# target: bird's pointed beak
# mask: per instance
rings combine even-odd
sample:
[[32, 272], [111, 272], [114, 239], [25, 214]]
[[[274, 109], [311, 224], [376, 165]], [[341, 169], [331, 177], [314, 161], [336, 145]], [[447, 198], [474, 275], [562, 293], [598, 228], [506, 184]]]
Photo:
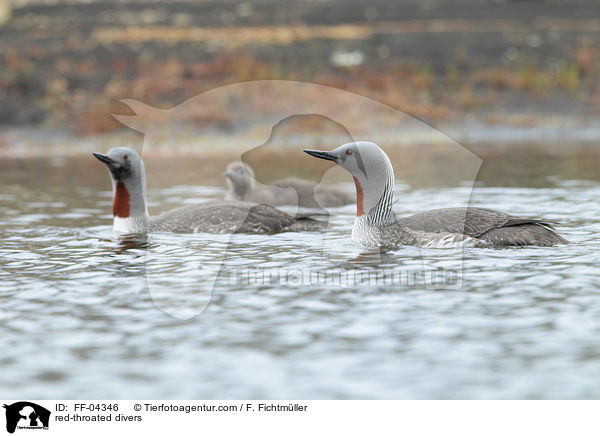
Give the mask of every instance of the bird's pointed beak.
[[109, 166], [109, 167], [117, 163], [117, 162], [108, 156], [100, 153], [93, 152], [92, 154], [99, 160]]
[[229, 172], [224, 172], [223, 175], [227, 178], [231, 180], [235, 179], [234, 178], [233, 174]]
[[326, 151], [304, 149], [303, 151], [311, 156], [326, 160], [329, 160], [338, 163], [338, 159], [333, 153]]

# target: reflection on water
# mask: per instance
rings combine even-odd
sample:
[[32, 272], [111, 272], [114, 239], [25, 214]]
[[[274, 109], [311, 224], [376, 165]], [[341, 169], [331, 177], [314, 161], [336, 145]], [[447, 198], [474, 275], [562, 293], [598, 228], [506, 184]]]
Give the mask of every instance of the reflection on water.
[[[250, 235], [150, 235], [146, 238], [115, 238], [110, 227], [110, 186], [105, 170], [90, 158], [2, 162], [0, 205], [0, 363], [0, 397], [130, 398], [134, 397], [207, 398], [597, 398], [600, 394], [600, 308], [599, 294], [600, 230], [597, 203], [600, 193], [600, 175], [577, 181], [570, 171], [590, 166], [589, 157], [573, 158], [567, 172], [536, 172], [530, 181], [511, 158], [494, 168], [494, 176], [478, 186], [471, 197], [474, 204], [557, 221], [559, 231], [574, 243], [566, 247], [503, 249], [434, 249], [400, 248], [381, 253], [362, 249], [349, 240], [354, 208], [350, 206], [338, 209], [326, 238], [320, 233], [289, 233], [270, 236]], [[191, 181], [209, 175], [197, 173], [197, 164], [165, 161], [164, 178], [149, 187], [150, 209], [155, 210], [223, 195], [217, 169], [196, 187]], [[303, 271], [322, 273], [324, 277], [384, 271], [408, 273], [450, 268], [463, 267], [462, 286], [448, 289], [428, 288], [413, 282], [375, 284], [307, 281], [295, 274]], [[397, 185], [399, 215], [452, 205], [468, 192], [468, 185], [433, 186], [412, 182]], [[239, 280], [231, 271], [257, 271], [284, 274], [263, 279]], [[212, 293], [193, 285], [213, 278], [219, 272]], [[512, 171], [520, 173], [502, 188], [496, 181]], [[556, 170], [556, 163], [540, 161], [539, 166]], [[200, 316], [187, 320], [181, 319], [202, 311]], [[168, 184], [166, 174], [179, 183]]]

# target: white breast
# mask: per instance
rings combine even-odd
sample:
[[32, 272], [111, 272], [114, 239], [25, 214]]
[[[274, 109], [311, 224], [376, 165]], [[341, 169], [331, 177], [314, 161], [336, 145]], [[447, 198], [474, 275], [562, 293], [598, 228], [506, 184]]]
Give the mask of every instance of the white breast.
[[113, 228], [116, 233], [124, 234], [137, 233], [146, 233], [148, 229], [147, 226], [147, 220], [145, 216], [123, 218], [115, 216], [113, 220]]
[[352, 234], [352, 240], [366, 247], [370, 247], [412, 245], [427, 248], [451, 248], [467, 246], [487, 246], [486, 242], [466, 235], [445, 232], [433, 233], [411, 230], [411, 229], [394, 224], [375, 226], [369, 224], [365, 216], [360, 216], [355, 219]]

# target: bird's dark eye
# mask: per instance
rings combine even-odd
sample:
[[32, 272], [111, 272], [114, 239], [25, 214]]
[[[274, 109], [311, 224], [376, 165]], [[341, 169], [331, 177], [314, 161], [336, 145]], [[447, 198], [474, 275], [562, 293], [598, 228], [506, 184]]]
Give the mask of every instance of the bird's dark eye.
[[353, 154], [353, 151], [351, 149], [347, 149], [349, 150], [346, 150], [346, 155], [347, 155], [349, 156]]
[[128, 159], [128, 155], [126, 153], [123, 157], [124, 160], [127, 160]]

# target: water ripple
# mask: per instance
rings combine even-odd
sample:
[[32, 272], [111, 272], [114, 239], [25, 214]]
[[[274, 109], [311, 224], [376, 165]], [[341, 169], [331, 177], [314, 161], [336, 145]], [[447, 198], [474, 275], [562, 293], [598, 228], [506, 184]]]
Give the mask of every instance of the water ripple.
[[[477, 188], [472, 197], [473, 204], [558, 221], [558, 230], [574, 243], [565, 247], [504, 249], [421, 249], [407, 247], [381, 252], [360, 249], [349, 240], [354, 210], [351, 205], [337, 210], [326, 238], [320, 233], [291, 233], [276, 235], [152, 235], [143, 239], [118, 240], [110, 229], [110, 193], [81, 187], [64, 200], [59, 192], [0, 195], [0, 305], [1, 362], [0, 397], [134, 398], [151, 397], [196, 398], [597, 398], [600, 394], [600, 271], [600, 219], [594, 207], [600, 195], [599, 183], [567, 181], [548, 188]], [[399, 215], [450, 205], [464, 197], [466, 188], [412, 189], [399, 185], [401, 196], [396, 208]], [[418, 283], [376, 281], [382, 270], [408, 275], [442, 269], [462, 269], [460, 286], [427, 288]], [[155, 204], [199, 202], [222, 195], [220, 188], [177, 187], [148, 192]], [[276, 274], [265, 279], [232, 283], [231, 272], [248, 271]], [[335, 279], [346, 274], [372, 274], [375, 282], [358, 284]], [[201, 286], [219, 273], [212, 293]], [[324, 281], [304, 280], [305, 273], [321, 274]], [[167, 315], [171, 312], [184, 317], [202, 313], [189, 321]]]

